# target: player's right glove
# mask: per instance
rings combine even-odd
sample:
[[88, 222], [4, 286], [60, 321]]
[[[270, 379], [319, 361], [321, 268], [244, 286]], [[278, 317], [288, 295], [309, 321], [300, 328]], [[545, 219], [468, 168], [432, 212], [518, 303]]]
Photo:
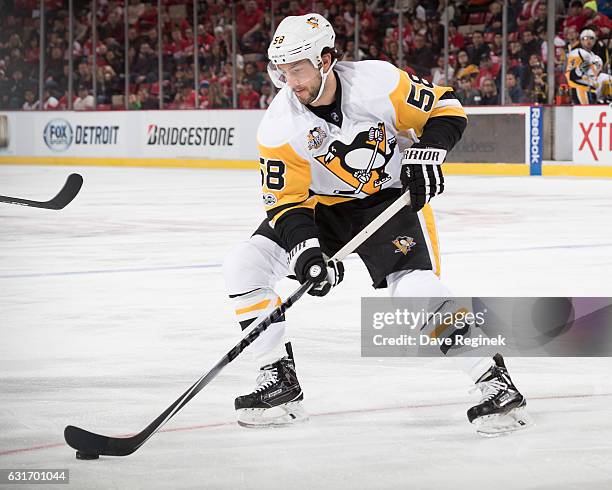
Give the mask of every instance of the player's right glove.
[[412, 147], [404, 151], [401, 170], [400, 179], [402, 184], [403, 192], [409, 191], [411, 199], [411, 211], [417, 212], [436, 195], [441, 194], [444, 190], [444, 178], [441, 166], [444, 161], [447, 152], [445, 149], [428, 147], [420, 143], [415, 143]]
[[289, 252], [289, 266], [294, 272], [298, 280], [302, 284], [310, 281], [315, 285], [309, 290], [309, 294], [315, 296], [325, 296], [331, 289], [342, 281], [344, 276], [344, 267], [341, 261], [336, 262], [325, 259], [320, 248], [317, 238], [312, 238], [299, 243]]

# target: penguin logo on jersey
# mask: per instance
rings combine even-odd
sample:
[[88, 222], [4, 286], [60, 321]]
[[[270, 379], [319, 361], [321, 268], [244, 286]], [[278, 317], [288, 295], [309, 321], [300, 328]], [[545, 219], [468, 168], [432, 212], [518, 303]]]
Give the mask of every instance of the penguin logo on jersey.
[[401, 253], [407, 255], [416, 244], [412, 237], [404, 236], [398, 236], [395, 240], [391, 241], [396, 248], [395, 253]]
[[327, 133], [320, 127], [316, 127], [308, 132], [307, 139], [308, 150], [319, 149], [327, 136]]
[[387, 139], [387, 133], [384, 123], [379, 122], [375, 128], [371, 126], [369, 130], [358, 133], [350, 144], [346, 144], [338, 140], [333, 141], [329, 146], [326, 154], [314, 157], [327, 169], [353, 188], [352, 190], [334, 190], [335, 194], [353, 195], [361, 192], [372, 194], [379, 191], [383, 184], [392, 180], [391, 176], [385, 172], [385, 168], [392, 158], [397, 142], [394, 135]]

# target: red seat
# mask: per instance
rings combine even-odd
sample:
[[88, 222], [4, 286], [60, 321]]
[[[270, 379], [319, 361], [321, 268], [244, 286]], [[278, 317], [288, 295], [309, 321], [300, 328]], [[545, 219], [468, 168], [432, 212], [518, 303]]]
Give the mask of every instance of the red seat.
[[111, 109], [111, 105], [109, 104], [98, 104], [96, 109], [99, 111], [110, 111]]

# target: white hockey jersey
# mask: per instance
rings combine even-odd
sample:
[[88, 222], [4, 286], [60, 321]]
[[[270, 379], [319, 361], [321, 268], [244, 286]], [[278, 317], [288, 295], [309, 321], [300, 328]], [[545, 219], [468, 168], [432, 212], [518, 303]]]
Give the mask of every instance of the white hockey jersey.
[[584, 89], [595, 91], [597, 87], [597, 81], [603, 65], [602, 59], [594, 53], [583, 48], [576, 48], [569, 53], [567, 62], [566, 75], [569, 86], [573, 88]]
[[435, 86], [427, 81], [406, 73], [384, 61], [361, 61], [357, 62], [338, 62], [334, 68], [341, 86], [341, 111], [343, 115], [341, 127], [327, 122], [301, 104], [290, 88], [285, 87], [279, 92], [266, 112], [258, 130], [257, 138], [260, 157], [264, 206], [270, 219], [274, 221], [291, 209], [300, 208], [313, 209], [317, 203], [330, 205], [350, 199], [367, 197], [387, 187], [402, 187], [399, 180], [402, 151], [414, 142], [414, 136], [420, 137], [429, 118], [441, 116], [467, 117], [457, 98], [444, 96], [452, 88]]

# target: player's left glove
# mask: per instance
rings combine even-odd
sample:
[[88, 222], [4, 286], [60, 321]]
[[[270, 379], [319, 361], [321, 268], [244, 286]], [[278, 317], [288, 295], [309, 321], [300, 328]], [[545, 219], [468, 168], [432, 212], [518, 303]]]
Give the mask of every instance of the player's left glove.
[[342, 262], [336, 262], [328, 260], [322, 253], [317, 239], [313, 238], [299, 243], [289, 252], [289, 268], [293, 270], [297, 278], [301, 284], [308, 282], [314, 283], [314, 286], [309, 290], [309, 294], [315, 296], [325, 296], [329, 291], [343, 280], [344, 274], [344, 267]]
[[416, 143], [412, 147], [404, 151], [400, 176], [403, 192], [409, 191], [411, 199], [411, 211], [417, 212], [436, 195], [443, 193], [444, 189], [444, 178], [441, 166], [446, 156], [447, 150], [423, 145], [420, 143]]

